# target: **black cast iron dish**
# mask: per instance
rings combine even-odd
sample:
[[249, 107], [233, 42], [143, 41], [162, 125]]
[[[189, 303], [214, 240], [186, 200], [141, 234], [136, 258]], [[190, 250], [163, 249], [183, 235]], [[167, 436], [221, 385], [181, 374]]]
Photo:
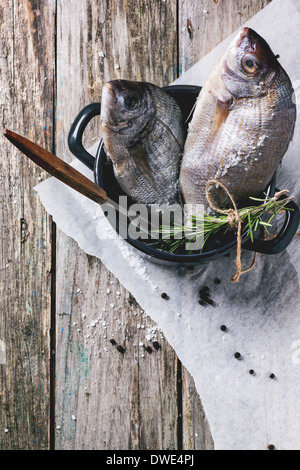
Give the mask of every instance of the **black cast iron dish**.
[[[84, 108], [77, 116], [69, 132], [68, 143], [70, 150], [78, 159], [94, 172], [95, 183], [105, 190], [109, 198], [118, 203], [120, 195], [124, 195], [114, 176], [112, 165], [106, 155], [102, 141], [100, 143], [95, 158], [83, 147], [82, 140], [83, 134], [89, 122], [96, 116], [100, 115], [100, 103], [92, 103]], [[236, 236], [229, 232], [225, 235], [221, 234], [209, 239], [202, 252], [178, 254], [165, 252], [151, 246], [147, 242], [140, 239], [134, 239], [127, 237], [126, 241], [137, 250], [143, 256], [155, 262], [170, 266], [191, 266], [209, 262], [227, 254], [236, 248]], [[261, 231], [257, 229], [253, 243], [245, 231], [242, 236], [242, 245], [243, 249], [266, 254], [277, 254], [284, 250], [292, 240], [298, 228], [300, 212], [297, 205], [292, 201], [286, 205], [293, 211], [287, 211], [284, 222], [277, 236], [269, 240], [260, 239]], [[200, 87], [183, 85], [164, 87], [163, 89], [172, 95], [181, 107], [185, 121], [191, 120], [191, 112], [201, 88]], [[273, 196], [276, 190], [276, 178], [275, 174], [266, 191], [269, 196]], [[117, 220], [116, 229], [120, 233], [121, 226]]]

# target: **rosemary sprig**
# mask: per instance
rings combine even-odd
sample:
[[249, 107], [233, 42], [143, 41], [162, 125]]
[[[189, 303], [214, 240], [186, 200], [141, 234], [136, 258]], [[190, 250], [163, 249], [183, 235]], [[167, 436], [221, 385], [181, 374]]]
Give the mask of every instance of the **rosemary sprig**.
[[[207, 240], [219, 230], [228, 231], [233, 225], [229, 220], [228, 214], [219, 214], [216, 216], [205, 214], [190, 217], [186, 224], [169, 226], [160, 226], [159, 233], [160, 239], [153, 242], [151, 245], [163, 251], [170, 253], [177, 253], [184, 245], [186, 251], [189, 252], [189, 248], [192, 242], [195, 250], [195, 244], [199, 244], [199, 251], [202, 252]], [[294, 210], [286, 206], [294, 197], [279, 199], [289, 191], [286, 190], [275, 193], [273, 197], [266, 196], [263, 199], [250, 197], [256, 204], [252, 206], [245, 207], [237, 210], [243, 226], [243, 233], [246, 232], [252, 242], [254, 241], [254, 233], [261, 226], [269, 236], [270, 234], [269, 230], [272, 226], [272, 221], [280, 212]]]

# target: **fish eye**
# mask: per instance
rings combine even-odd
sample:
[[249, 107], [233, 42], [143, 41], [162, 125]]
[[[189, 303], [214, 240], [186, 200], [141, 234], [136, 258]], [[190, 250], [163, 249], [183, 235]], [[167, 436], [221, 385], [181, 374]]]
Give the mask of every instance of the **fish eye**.
[[124, 105], [126, 109], [130, 111], [136, 108], [140, 103], [140, 101], [138, 95], [134, 93], [127, 93], [124, 97]]
[[260, 65], [258, 61], [252, 56], [247, 56], [247, 55], [243, 57], [242, 60], [241, 64], [244, 71], [248, 73], [253, 74], [259, 69]]

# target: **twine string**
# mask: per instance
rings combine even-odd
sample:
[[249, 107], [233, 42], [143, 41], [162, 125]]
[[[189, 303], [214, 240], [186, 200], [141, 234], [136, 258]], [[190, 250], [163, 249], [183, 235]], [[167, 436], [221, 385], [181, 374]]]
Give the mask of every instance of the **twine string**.
[[[250, 267], [242, 271], [241, 257], [242, 245], [242, 220], [239, 214], [237, 206], [231, 194], [226, 186], [222, 183], [216, 179], [212, 179], [207, 182], [206, 189], [206, 197], [211, 208], [219, 213], [228, 215], [228, 222], [230, 226], [237, 229], [237, 255], [236, 259], [237, 273], [232, 276], [232, 282], [237, 283], [239, 280], [241, 275], [247, 273], [252, 270], [254, 266], [256, 261], [257, 253], [254, 254], [254, 258], [252, 263]], [[214, 205], [210, 196], [209, 192], [209, 188], [211, 184], [215, 184], [221, 187], [227, 194], [231, 201], [233, 208], [225, 210], [219, 208]]]

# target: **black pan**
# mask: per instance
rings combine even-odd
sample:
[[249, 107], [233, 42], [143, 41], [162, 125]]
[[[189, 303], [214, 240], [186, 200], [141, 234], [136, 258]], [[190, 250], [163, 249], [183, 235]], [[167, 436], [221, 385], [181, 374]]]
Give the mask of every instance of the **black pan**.
[[[100, 103], [92, 103], [84, 108], [78, 115], [71, 126], [68, 138], [68, 144], [71, 152], [82, 162], [94, 172], [95, 183], [106, 192], [108, 198], [118, 204], [120, 196], [125, 195], [114, 176], [112, 165], [105, 152], [104, 146], [101, 140], [95, 157], [86, 150], [82, 143], [83, 134], [90, 121], [96, 116], [100, 115]], [[202, 252], [184, 253], [178, 254], [166, 252], [152, 246], [150, 241], [130, 238], [127, 234], [126, 241], [143, 256], [154, 262], [170, 266], [192, 266], [209, 262], [226, 255], [236, 248], [237, 242], [235, 232], [229, 230], [226, 234], [221, 232], [207, 241]], [[274, 238], [267, 240], [263, 240], [261, 230], [257, 230], [254, 235], [254, 241], [252, 242], [246, 232], [242, 233], [242, 249], [267, 254], [276, 254], [284, 250], [292, 240], [298, 228], [300, 212], [294, 201], [290, 201], [287, 205], [293, 211], [286, 211], [285, 219], [281, 228]], [[186, 125], [191, 118], [196, 99], [201, 91], [200, 87], [182, 85], [165, 87], [163, 89], [172, 95], [181, 107]], [[119, 234], [128, 233], [127, 229], [130, 222], [122, 217], [117, 218], [117, 221], [110, 219], [108, 210], [108, 219]], [[264, 192], [271, 198], [277, 190], [276, 186], [276, 174]]]

